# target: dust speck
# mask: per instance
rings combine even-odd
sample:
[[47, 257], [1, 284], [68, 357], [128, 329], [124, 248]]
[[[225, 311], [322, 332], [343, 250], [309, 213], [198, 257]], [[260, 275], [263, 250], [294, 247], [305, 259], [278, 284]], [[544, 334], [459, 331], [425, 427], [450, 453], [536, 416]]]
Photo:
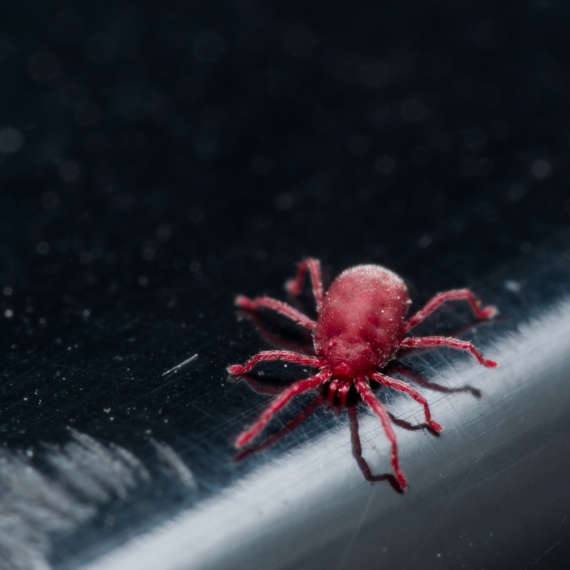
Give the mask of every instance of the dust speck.
[[20, 131], [13, 127], [4, 127], [0, 129], [0, 153], [11, 154], [18, 152], [24, 143], [24, 136]]

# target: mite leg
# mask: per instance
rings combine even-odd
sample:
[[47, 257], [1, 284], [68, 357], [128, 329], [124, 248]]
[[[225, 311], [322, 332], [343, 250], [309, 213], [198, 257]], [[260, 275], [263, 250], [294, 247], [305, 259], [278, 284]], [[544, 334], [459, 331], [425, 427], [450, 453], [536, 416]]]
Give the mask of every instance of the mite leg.
[[316, 302], [317, 312], [321, 312], [320, 311], [324, 296], [321, 271], [320, 261], [313, 258], [309, 258], [302, 261], [299, 265], [297, 277], [286, 282], [285, 287], [289, 293], [296, 296], [301, 293], [307, 269], [309, 272], [311, 277], [313, 294]]
[[339, 383], [339, 379], [333, 379], [329, 385], [328, 389], [329, 403], [331, 407], [334, 406], [335, 400], [337, 393]]
[[227, 367], [227, 371], [232, 375], [241, 375], [249, 373], [259, 362], [276, 361], [283, 361], [306, 366], [318, 368], [322, 367], [322, 362], [316, 357], [304, 355], [296, 352], [276, 350], [263, 351], [255, 355], [251, 358], [243, 365], [236, 364]]
[[377, 372], [372, 374], [371, 377], [374, 381], [398, 391], [408, 394], [416, 401], [424, 407], [426, 422], [432, 430], [440, 433], [443, 429], [441, 425], [431, 419], [431, 412], [427, 400], [409, 385], [405, 382], [398, 380]]
[[384, 431], [392, 446], [392, 463], [395, 475], [402, 489], [405, 490], [407, 486], [407, 482], [399, 464], [398, 448], [397, 443], [396, 436], [393, 430], [389, 416], [381, 402], [375, 397], [365, 378], [359, 377], [356, 381], [356, 387], [363, 400], [374, 412], [379, 418], [382, 424]]
[[315, 321], [293, 307], [284, 302], [268, 297], [262, 297], [251, 299], [241, 295], [236, 297], [235, 304], [239, 308], [247, 310], [255, 310], [261, 307], [273, 310], [300, 325], [312, 331], [316, 325]]
[[324, 369], [314, 376], [297, 382], [292, 385], [281, 393], [265, 410], [253, 426], [239, 435], [235, 443], [236, 448], [240, 448], [246, 445], [256, 437], [265, 427], [274, 415], [288, 404], [292, 398], [305, 392], [316, 388], [323, 383], [330, 379], [332, 372], [328, 369]]
[[288, 423], [282, 430], [266, 439], [257, 445], [243, 450], [235, 457], [236, 461], [241, 461], [245, 459], [249, 456], [269, 447], [273, 445], [283, 437], [293, 431], [310, 416], [323, 401], [323, 396], [319, 396], [295, 418]]
[[338, 390], [338, 392], [340, 400], [340, 405], [344, 407], [345, 406], [346, 406], [348, 396], [350, 389], [351, 384], [350, 383], [345, 381]]
[[400, 348], [426, 348], [444, 346], [459, 350], [468, 351], [483, 365], [490, 368], [498, 366], [497, 362], [484, 359], [481, 353], [475, 348], [471, 342], [465, 341], [450, 337], [438, 336], [428, 336], [426, 337], [406, 337], [400, 341]]
[[481, 308], [481, 303], [469, 289], [460, 289], [458, 290], [452, 290], [440, 293], [436, 295], [420, 310], [409, 319], [405, 324], [404, 333], [406, 333], [426, 319], [430, 315], [443, 304], [449, 301], [465, 300], [468, 301], [476, 317], [476, 318], [485, 320], [494, 317], [498, 312], [496, 307], [490, 306]]

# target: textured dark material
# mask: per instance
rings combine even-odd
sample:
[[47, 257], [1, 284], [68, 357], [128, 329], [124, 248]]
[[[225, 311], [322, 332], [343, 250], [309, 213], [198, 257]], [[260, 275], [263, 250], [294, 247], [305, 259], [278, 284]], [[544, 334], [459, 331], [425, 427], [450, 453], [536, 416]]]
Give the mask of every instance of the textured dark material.
[[[177, 514], [191, 526], [162, 552], [153, 568], [264, 568], [309, 567], [566, 568], [570, 559], [568, 490], [570, 410], [565, 296], [570, 284], [568, 256], [570, 81], [566, 3], [542, 1], [508, 4], [477, 2], [348, 5], [317, 2], [280, 6], [242, 0], [206, 8], [203, 3], [171, 5], [117, 2], [105, 7], [12, 6], [0, 25], [0, 336], [2, 355], [0, 398], [0, 568], [75, 568], [88, 560], [98, 568], [112, 568], [108, 554]], [[264, 451], [234, 462], [233, 438], [266, 404], [266, 398], [227, 378], [224, 367], [266, 346], [250, 322], [235, 319], [233, 295], [267, 293], [284, 299], [283, 283], [304, 255], [320, 257], [331, 277], [347, 266], [370, 261], [387, 266], [409, 281], [415, 308], [440, 290], [467, 285], [502, 310], [502, 321], [462, 330], [503, 366], [496, 371], [481, 370], [465, 356], [439, 350], [407, 359], [414, 371], [451, 389], [469, 384], [483, 393], [438, 393], [420, 387], [446, 431], [439, 439], [422, 430], [397, 429], [410, 492], [398, 495], [387, 481], [366, 482], [351, 451], [349, 420], [320, 406], [301, 426]], [[388, 448], [377, 421], [358, 407], [363, 453], [374, 473], [389, 472]], [[442, 311], [421, 329], [427, 334], [453, 332], [473, 322], [464, 306]], [[381, 396], [395, 415], [416, 424], [422, 410], [402, 397]], [[293, 368], [268, 367], [266, 376], [281, 384], [297, 376]], [[294, 403], [268, 433], [276, 433], [311, 401]], [[273, 322], [290, 339], [296, 332]], [[525, 341], [520, 354], [511, 340]]]

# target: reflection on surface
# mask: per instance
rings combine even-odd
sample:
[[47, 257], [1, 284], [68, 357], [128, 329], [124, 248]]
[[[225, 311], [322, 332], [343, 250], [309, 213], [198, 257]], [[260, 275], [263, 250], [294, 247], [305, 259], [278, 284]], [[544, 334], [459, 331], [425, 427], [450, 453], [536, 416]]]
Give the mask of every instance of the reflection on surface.
[[[152, 484], [151, 467], [125, 448], [113, 443], [103, 443], [88, 435], [69, 428], [69, 441], [63, 444], [47, 444], [37, 453], [30, 449], [18, 451], [0, 450], [0, 558], [2, 570], [41, 570], [51, 568], [49, 558], [53, 536], [69, 533], [96, 516], [101, 505], [127, 500], [137, 489]], [[152, 469], [157, 468], [167, 474], [170, 480], [191, 489], [195, 486], [192, 473], [170, 446], [151, 438], [149, 441], [156, 454]]]

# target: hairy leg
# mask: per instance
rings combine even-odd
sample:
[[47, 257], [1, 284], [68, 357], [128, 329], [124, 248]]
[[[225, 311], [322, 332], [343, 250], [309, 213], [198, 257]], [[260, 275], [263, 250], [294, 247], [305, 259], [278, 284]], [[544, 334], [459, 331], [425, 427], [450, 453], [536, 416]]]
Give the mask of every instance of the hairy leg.
[[338, 392], [340, 400], [340, 405], [344, 407], [345, 406], [346, 406], [348, 396], [350, 389], [351, 383], [345, 380], [338, 390]]
[[322, 362], [316, 357], [304, 355], [296, 352], [276, 350], [263, 351], [255, 355], [251, 358], [243, 365], [236, 364], [227, 367], [227, 371], [233, 375], [241, 375], [246, 374], [252, 370], [259, 362], [276, 361], [283, 361], [301, 365], [302, 366], [308, 366], [318, 368], [322, 367]]
[[443, 429], [441, 425], [431, 419], [431, 412], [427, 400], [409, 385], [402, 381], [390, 377], [377, 372], [371, 375], [371, 377], [374, 381], [398, 391], [408, 394], [416, 401], [424, 407], [426, 422], [431, 429], [437, 432], [441, 432]]
[[311, 277], [313, 294], [315, 298], [317, 310], [319, 312], [321, 308], [324, 297], [320, 261], [313, 258], [309, 258], [302, 261], [299, 265], [297, 277], [286, 282], [285, 287], [289, 293], [296, 296], [301, 293], [307, 269], [309, 272]]
[[494, 317], [497, 313], [496, 307], [490, 306], [481, 309], [481, 303], [469, 289], [461, 289], [457, 290], [452, 290], [436, 294], [426, 305], [409, 319], [405, 324], [404, 329], [404, 334], [422, 322], [438, 308], [443, 304], [449, 301], [453, 301], [464, 300], [468, 301], [476, 317], [485, 320]]
[[329, 385], [328, 389], [329, 403], [331, 407], [334, 406], [335, 402], [335, 397], [336, 397], [339, 384], [339, 380], [337, 379], [333, 379]]
[[376, 399], [366, 379], [360, 376], [356, 381], [356, 387], [363, 400], [373, 411], [379, 418], [382, 424], [384, 431], [392, 446], [392, 463], [394, 472], [403, 491], [407, 488], [407, 483], [404, 475], [400, 468], [396, 436], [393, 430], [390, 419], [386, 410], [379, 400]]
[[236, 448], [240, 448], [246, 445], [256, 437], [265, 427], [276, 413], [285, 407], [290, 402], [292, 398], [305, 392], [316, 388], [331, 378], [332, 372], [328, 369], [323, 369], [314, 376], [297, 382], [292, 385], [281, 393], [263, 412], [253, 426], [239, 435], [235, 443]]
[[247, 310], [255, 310], [259, 308], [266, 308], [274, 311], [290, 319], [296, 323], [312, 331], [316, 325], [315, 321], [293, 307], [284, 302], [268, 297], [262, 297], [251, 299], [241, 295], [236, 297], [235, 304], [239, 308]]
[[286, 425], [282, 430], [267, 438], [257, 445], [243, 450], [235, 457], [236, 461], [241, 461], [245, 459], [249, 456], [265, 449], [273, 445], [283, 437], [293, 431], [310, 416], [323, 401], [323, 397], [320, 395], [310, 404], [296, 417], [286, 424]]
[[459, 350], [470, 352], [481, 364], [490, 368], [498, 366], [497, 362], [484, 359], [481, 353], [475, 348], [471, 342], [450, 337], [438, 336], [427, 336], [425, 337], [406, 337], [400, 341], [400, 348], [427, 348], [444, 346]]

